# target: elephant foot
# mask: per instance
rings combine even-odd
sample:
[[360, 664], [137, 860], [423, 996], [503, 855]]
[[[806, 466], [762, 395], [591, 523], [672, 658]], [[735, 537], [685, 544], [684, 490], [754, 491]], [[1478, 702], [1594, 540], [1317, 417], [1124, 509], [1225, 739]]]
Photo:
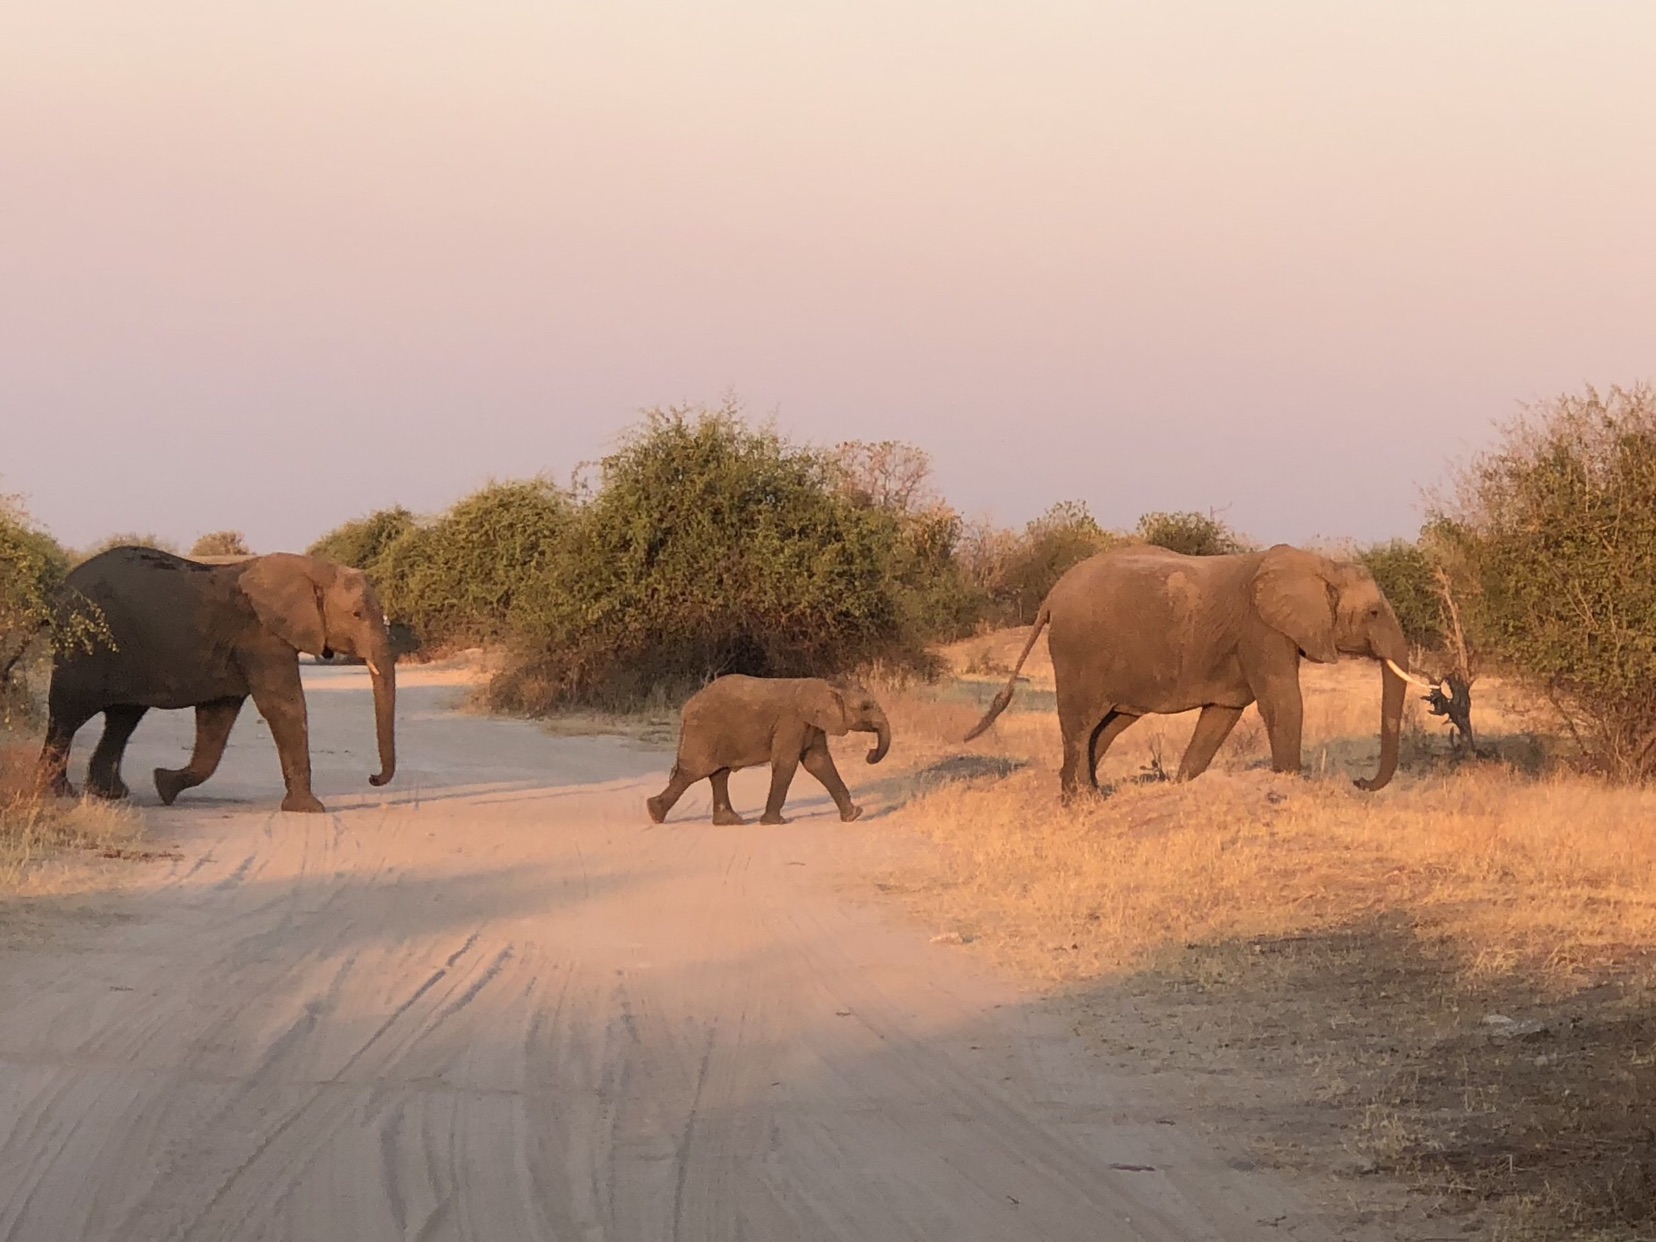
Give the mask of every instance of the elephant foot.
[[130, 794], [130, 789], [117, 777], [113, 782], [95, 781], [89, 778], [86, 784], [86, 792], [88, 796], [108, 801], [119, 801], [127, 799]]
[[778, 826], [787, 824], [789, 821], [778, 812], [771, 812], [767, 811], [761, 818], [759, 822], [763, 825]]
[[652, 823], [660, 824], [664, 822], [668, 811], [660, 795], [646, 799], [647, 812]]
[[742, 826], [748, 823], [746, 819], [732, 809], [715, 809], [712, 818], [712, 823], [716, 826]]
[[860, 818], [863, 813], [863, 807], [853, 804], [845, 808], [841, 808], [840, 817], [843, 822], [852, 822]]
[[307, 791], [297, 793], [291, 792], [285, 797], [281, 805], [281, 809], [287, 812], [310, 813], [325, 813], [325, 806], [313, 795]]
[[163, 804], [171, 806], [179, 793], [192, 785], [184, 770], [172, 770], [157, 768], [153, 773], [155, 787]]
[[63, 798], [74, 798], [78, 796], [76, 789], [64, 775], [59, 775], [47, 781], [44, 786], [45, 792], [51, 796]]

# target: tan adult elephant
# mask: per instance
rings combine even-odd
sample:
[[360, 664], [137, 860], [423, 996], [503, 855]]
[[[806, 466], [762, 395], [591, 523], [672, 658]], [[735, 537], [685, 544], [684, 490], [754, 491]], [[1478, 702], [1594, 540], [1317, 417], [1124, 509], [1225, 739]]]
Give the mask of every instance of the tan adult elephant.
[[373, 681], [380, 772], [369, 781], [382, 787], [395, 773], [395, 670], [383, 612], [364, 574], [318, 558], [280, 553], [208, 565], [151, 548], [126, 546], [105, 551], [70, 571], [63, 588], [63, 607], [89, 600], [101, 613], [114, 644], [59, 652], [54, 661], [48, 697], [49, 716], [40, 769], [47, 787], [60, 794], [72, 793], [66, 772], [72, 737], [94, 714], [104, 713], [104, 730], [89, 763], [87, 791], [111, 799], [128, 795], [119, 770], [126, 743], [148, 709], [196, 709], [195, 751], [184, 769], [155, 769], [155, 785], [164, 804], [207, 779], [217, 767], [242, 704], [251, 695], [277, 746], [286, 789], [282, 810], [317, 812], [325, 809], [312, 792], [306, 709], [297, 655], [342, 653], [365, 659]]
[[853, 731], [874, 733], [877, 741], [865, 758], [870, 765], [883, 759], [890, 745], [890, 725], [880, 705], [864, 691], [838, 688], [820, 679], [761, 678], [732, 674], [718, 678], [698, 692], [684, 706], [677, 757], [665, 790], [646, 802], [651, 820], [659, 824], [690, 785], [708, 778], [713, 792], [713, 823], [738, 825], [746, 822], [731, 806], [727, 784], [732, 770], [769, 763], [773, 772], [762, 824], [785, 824], [781, 813], [792, 778], [800, 763], [829, 791], [844, 822], [861, 816], [834, 764], [826, 739]]
[[1298, 661], [1334, 662], [1343, 654], [1369, 657], [1382, 664], [1381, 751], [1377, 775], [1356, 784], [1371, 791], [1388, 784], [1396, 769], [1406, 680], [1430, 687], [1407, 672], [1408, 645], [1393, 610], [1368, 570], [1285, 544], [1260, 553], [1194, 557], [1147, 545], [1098, 553], [1067, 571], [1049, 592], [1011, 678], [966, 740], [979, 736], [1012, 700], [1018, 673], [1043, 628], [1048, 626], [1064, 752], [1060, 784], [1066, 798], [1076, 792], [1082, 772], [1095, 790], [1097, 764], [1113, 740], [1145, 714], [1202, 711], [1179, 768], [1178, 779], [1190, 779], [1204, 771], [1248, 704], [1257, 702], [1268, 734], [1275, 771], [1298, 772], [1301, 766], [1302, 708]]

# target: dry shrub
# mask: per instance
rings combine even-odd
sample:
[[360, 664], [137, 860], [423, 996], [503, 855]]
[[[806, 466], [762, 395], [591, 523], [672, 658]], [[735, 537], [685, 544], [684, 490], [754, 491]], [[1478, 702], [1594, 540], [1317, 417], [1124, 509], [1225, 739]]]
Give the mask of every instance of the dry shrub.
[[1172, 512], [1152, 512], [1142, 515], [1135, 528], [1134, 535], [1145, 543], [1166, 548], [1185, 555], [1225, 555], [1248, 551], [1253, 545], [1249, 539], [1235, 531], [1213, 512], [1176, 511]]
[[189, 557], [223, 557], [240, 556], [249, 557], [253, 554], [242, 531], [226, 529], [209, 532], [198, 537], [192, 545], [188, 553]]
[[14, 887], [31, 864], [66, 849], [94, 849], [109, 852], [125, 849], [141, 835], [141, 819], [126, 808], [94, 800], [68, 801], [40, 795], [35, 777], [39, 742], [0, 742], [0, 886]]

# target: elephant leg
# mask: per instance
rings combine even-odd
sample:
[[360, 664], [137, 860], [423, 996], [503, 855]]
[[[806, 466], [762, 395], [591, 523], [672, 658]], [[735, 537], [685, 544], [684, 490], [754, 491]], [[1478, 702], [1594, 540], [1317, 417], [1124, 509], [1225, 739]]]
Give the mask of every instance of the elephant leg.
[[709, 779], [712, 790], [713, 800], [712, 822], [719, 826], [742, 826], [748, 822], [733, 809], [729, 793], [730, 768], [721, 768], [710, 775]]
[[181, 791], [201, 785], [213, 774], [221, 760], [231, 731], [244, 701], [239, 695], [199, 705], [195, 708], [196, 736], [193, 752], [187, 766], [181, 769], [156, 768], [153, 773], [154, 783], [163, 804], [171, 805]]
[[843, 822], [852, 822], [862, 815], [862, 808], [854, 803], [834, 763], [824, 734], [818, 731], [803, 753], [802, 762], [807, 771], [824, 786], [834, 800]]
[[1112, 709], [1094, 730], [1090, 737], [1087, 764], [1087, 772], [1091, 789], [1098, 790], [1097, 769], [1108, 749], [1125, 730], [1141, 718], [1137, 715]]
[[1303, 715], [1303, 701], [1296, 674], [1274, 676], [1254, 692], [1271, 747], [1273, 771], [1298, 774], [1301, 770]]
[[1244, 709], [1210, 704], [1203, 708], [1190, 741], [1180, 763], [1177, 779], [1184, 781], [1198, 776], [1208, 767], [1217, 751], [1234, 728]]
[[676, 762], [669, 776], [668, 784], [660, 794], [647, 799], [646, 806], [651, 821], [658, 824], [664, 822], [666, 816], [673, 806], [694, 781]]
[[271, 660], [249, 678], [255, 706], [269, 726], [279, 754], [286, 791], [281, 810], [316, 813], [326, 810], [311, 790], [311, 766], [308, 745], [308, 718], [296, 657], [291, 660]]
[[125, 799], [131, 793], [120, 776], [120, 766], [126, 745], [148, 709], [143, 706], [117, 705], [106, 708], [104, 730], [90, 760], [86, 783], [87, 792], [98, 797], [111, 800]]
[[793, 777], [797, 769], [803, 750], [802, 746], [788, 744], [774, 748], [771, 764], [771, 782], [765, 809], [760, 822], [767, 825], [779, 825], [787, 822], [782, 815], [782, 809]]
[[73, 738], [78, 731], [94, 713], [70, 709], [64, 704], [51, 704], [44, 742], [38, 763], [37, 776], [40, 788], [56, 796], [74, 797], [76, 793], [67, 776], [68, 759]]
[[1061, 797], [1067, 803], [1078, 791], [1081, 774], [1087, 770], [1093, 749], [1094, 737], [1114, 710], [1083, 702], [1060, 693], [1057, 706], [1063, 745], [1063, 757], [1060, 771]]

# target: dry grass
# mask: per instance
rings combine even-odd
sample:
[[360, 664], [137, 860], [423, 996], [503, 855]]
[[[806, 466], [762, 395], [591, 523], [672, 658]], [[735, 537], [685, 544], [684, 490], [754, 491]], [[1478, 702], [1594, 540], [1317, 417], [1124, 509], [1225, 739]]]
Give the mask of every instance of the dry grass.
[[[1048, 978], [1088, 977], [1138, 964], [1167, 944], [1316, 931], [1378, 913], [1403, 911], [1458, 938], [1475, 969], [1504, 969], [1522, 962], [1567, 986], [1577, 970], [1601, 968], [1631, 947], [1656, 944], [1656, 793], [1616, 788], [1590, 778], [1545, 769], [1550, 740], [1536, 732], [1539, 712], [1493, 679], [1478, 685], [1481, 736], [1501, 758], [1455, 764], [1437, 722], [1412, 703], [1406, 728], [1403, 771], [1385, 792], [1365, 795], [1349, 779], [1372, 771], [1378, 759], [1378, 675], [1364, 664], [1305, 669], [1307, 779], [1271, 774], [1262, 724], [1251, 708], [1207, 775], [1184, 785], [1156, 779], [1176, 766], [1195, 716], [1149, 718], [1121, 737], [1100, 768], [1110, 796], [1063, 807], [1056, 800], [1059, 733], [1039, 671], [988, 735], [968, 747], [958, 743], [994, 689], [993, 680], [958, 679], [938, 687], [883, 694], [897, 735], [921, 766], [919, 788], [903, 812], [904, 821], [940, 843], [943, 874], [924, 890], [928, 912]], [[927, 779], [978, 772], [1008, 774], [992, 779]]]
[[36, 789], [35, 770], [39, 741], [0, 740], [0, 890], [15, 889], [36, 863], [69, 850], [93, 850], [111, 857], [127, 857], [143, 833], [140, 818], [128, 809], [90, 799], [72, 802], [40, 796]]
[[[1176, 767], [1195, 717], [1150, 718], [1125, 733], [1100, 769], [1110, 795], [1065, 808], [1057, 800], [1059, 740], [1044, 641], [1033, 654], [1013, 707], [983, 739], [959, 743], [1018, 656], [1023, 630], [958, 643], [945, 654], [957, 676], [936, 687], [884, 690], [896, 738], [916, 767], [899, 820], [937, 843], [930, 861], [894, 879], [927, 922], [1086, 1002], [1097, 1033], [1119, 1024], [1123, 993], [1148, 1007], [1161, 1056], [1209, 1068], [1225, 1063], [1250, 1090], [1287, 1099], [1285, 1081], [1307, 1081], [1270, 1140], [1315, 1164], [1340, 1150], [1453, 1197], [1501, 1204], [1493, 1226], [1500, 1237], [1647, 1237], [1656, 1220], [1656, 1140], [1647, 1123], [1656, 1095], [1656, 789], [1621, 789], [1573, 772], [1541, 706], [1491, 677], [1474, 687], [1474, 722], [1493, 759], [1452, 756], [1443, 724], [1411, 703], [1401, 772], [1387, 790], [1366, 795], [1349, 778], [1372, 772], [1378, 757], [1379, 674], [1363, 663], [1304, 668], [1307, 778], [1271, 774], [1262, 726], [1251, 709], [1207, 775], [1183, 785], [1156, 777]], [[1497, 1042], [1480, 1019], [1492, 1011], [1537, 1022], [1539, 1044]], [[1273, 1128], [1255, 1106], [1246, 1131], [1264, 1145]], [[1321, 1125], [1342, 1137], [1319, 1146], [1297, 1138]]]

